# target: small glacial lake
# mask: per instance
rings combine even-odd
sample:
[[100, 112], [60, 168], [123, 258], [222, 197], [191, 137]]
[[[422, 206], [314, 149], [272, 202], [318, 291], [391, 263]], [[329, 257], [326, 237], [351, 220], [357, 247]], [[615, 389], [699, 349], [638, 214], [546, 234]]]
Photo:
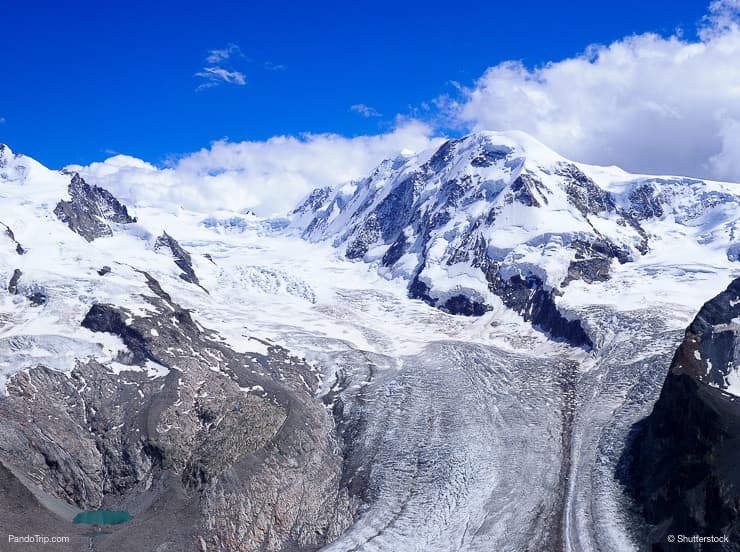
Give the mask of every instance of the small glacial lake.
[[122, 511], [96, 510], [86, 511], [77, 514], [73, 520], [73, 523], [78, 524], [105, 525], [112, 525], [124, 523], [132, 519], [132, 517], [128, 512]]

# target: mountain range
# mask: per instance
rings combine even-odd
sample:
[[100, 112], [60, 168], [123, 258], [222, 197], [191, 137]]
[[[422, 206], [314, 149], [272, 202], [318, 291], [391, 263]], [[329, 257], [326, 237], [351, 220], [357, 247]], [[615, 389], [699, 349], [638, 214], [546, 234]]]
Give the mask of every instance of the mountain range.
[[[637, 175], [567, 160], [522, 132], [482, 132], [447, 141], [437, 148], [384, 161], [364, 179], [314, 190], [284, 218], [262, 218], [247, 210], [196, 212], [176, 205], [126, 205], [81, 172], [55, 171], [0, 145], [0, 281], [7, 283], [0, 299], [0, 524], [8, 534], [70, 535], [57, 550], [256, 551], [490, 551], [740, 550], [738, 457], [740, 377], [740, 185], [674, 176]], [[81, 512], [126, 511], [133, 519], [98, 532], [73, 521]], [[676, 535], [729, 535], [729, 544], [689, 545], [667, 540]]]

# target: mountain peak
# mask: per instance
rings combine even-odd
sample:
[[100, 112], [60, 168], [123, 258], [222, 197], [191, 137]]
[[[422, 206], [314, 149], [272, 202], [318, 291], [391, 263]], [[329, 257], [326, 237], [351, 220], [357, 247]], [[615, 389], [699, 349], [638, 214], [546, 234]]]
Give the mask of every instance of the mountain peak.
[[546, 164], [550, 164], [560, 162], [569, 162], [567, 160], [547, 146], [532, 136], [522, 131], [515, 130], [503, 131], [490, 131], [486, 130], [473, 133], [461, 138], [462, 141], [500, 149], [509, 148], [512, 153], [525, 156], [526, 158], [539, 163]]
[[561, 164], [566, 164], [570, 162], [534, 138], [521, 131], [479, 131], [462, 137], [449, 139], [437, 147], [414, 154], [403, 153], [394, 159], [386, 161], [376, 169], [381, 171], [390, 167], [397, 169], [404, 167], [408, 171], [425, 168], [446, 177], [463, 176], [478, 173], [485, 177], [488, 172], [504, 169], [517, 173], [526, 167], [552, 169]]
[[[639, 179], [616, 194], [600, 186], [586, 172], [588, 168], [567, 160], [527, 134], [519, 131], [497, 132], [485, 131], [446, 141], [437, 148], [382, 162], [367, 178], [337, 187], [316, 189], [292, 212], [293, 224], [309, 241], [331, 241], [348, 258], [377, 264], [384, 277], [407, 279], [410, 295], [452, 313], [478, 315], [505, 305], [554, 337], [566, 339], [577, 345], [588, 345], [589, 340], [581, 328], [557, 309], [558, 298], [575, 279], [589, 284], [609, 280], [614, 266], [635, 261], [649, 251], [649, 234], [642, 222], [666, 215], [662, 205], [686, 193], [701, 194], [700, 185], [687, 188], [682, 180], [648, 183]], [[721, 197], [714, 204], [738, 202], [736, 197]], [[662, 185], [671, 190], [661, 192]]]

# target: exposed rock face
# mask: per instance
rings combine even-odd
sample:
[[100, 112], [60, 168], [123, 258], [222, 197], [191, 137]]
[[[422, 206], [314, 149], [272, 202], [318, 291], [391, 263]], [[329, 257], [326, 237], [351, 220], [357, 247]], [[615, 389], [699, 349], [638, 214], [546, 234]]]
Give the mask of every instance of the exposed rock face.
[[[705, 304], [686, 332], [685, 338], [676, 353], [659, 398], [650, 416], [636, 428], [637, 436], [622, 460], [627, 468], [626, 479], [648, 523], [655, 526], [650, 537], [654, 550], [740, 550], [740, 399], [738, 395], [738, 371], [740, 367], [740, 277], [724, 292]], [[665, 537], [671, 535], [729, 536], [729, 544], [705, 549], [699, 544], [670, 544]]]
[[14, 233], [10, 227], [0, 222], [0, 226], [5, 226], [5, 234], [13, 243], [15, 247], [15, 250], [17, 254], [21, 255], [25, 254], [25, 250], [22, 246], [16, 239]]
[[[583, 328], [579, 320], [569, 320], [557, 309], [552, 290], [546, 290], [541, 280], [535, 276], [524, 278], [517, 275], [505, 279], [500, 275], [496, 263], [491, 262], [485, 272], [490, 290], [502, 299], [503, 303], [554, 339], [565, 341], [576, 347], [592, 348], [593, 343]], [[452, 296], [442, 304], [438, 304], [429, 294], [429, 287], [416, 276], [409, 288], [410, 296], [420, 299], [449, 313], [470, 316], [479, 316], [490, 310], [490, 307], [463, 294]]]
[[68, 190], [71, 197], [70, 201], [60, 201], [54, 211], [55, 215], [70, 228], [88, 241], [92, 241], [97, 238], [112, 235], [110, 223], [126, 224], [135, 222], [135, 219], [129, 216], [126, 206], [122, 204], [108, 191], [97, 186], [87, 184], [76, 172], [72, 177]]
[[565, 341], [574, 346], [589, 349], [594, 345], [578, 319], [569, 320], [559, 311], [555, 303], [552, 290], [544, 289], [542, 281], [535, 276], [530, 276], [525, 279], [515, 275], [507, 280], [502, 279], [497, 273], [488, 273], [491, 288], [507, 306], [519, 314], [527, 321], [546, 332], [554, 339]]
[[326, 202], [331, 194], [332, 191], [330, 187], [315, 188], [304, 201], [291, 212], [291, 215], [295, 217], [304, 217], [310, 221], [313, 217], [316, 211], [322, 207]]
[[629, 214], [637, 220], [643, 220], [653, 218], [661, 218], [665, 212], [663, 206], [665, 199], [661, 193], [652, 185], [648, 183], [642, 183], [631, 192], [629, 198], [630, 205]]
[[469, 316], [481, 316], [486, 312], [492, 309], [480, 301], [475, 300], [463, 294], [460, 294], [450, 297], [443, 302], [438, 301], [429, 295], [430, 289], [424, 282], [419, 279], [417, 274], [414, 278], [409, 286], [409, 296], [413, 298], [420, 299], [430, 305], [438, 308], [443, 311], [451, 314]]
[[740, 243], [735, 243], [729, 247], [727, 252], [727, 256], [730, 261], [736, 262], [740, 262]]
[[596, 239], [592, 241], [580, 240], [574, 240], [571, 245], [576, 250], [575, 257], [569, 264], [567, 278], [562, 282], [563, 287], [573, 280], [583, 280], [589, 283], [609, 280], [611, 264], [614, 259], [623, 264], [632, 260], [629, 252], [620, 248], [607, 239]]
[[184, 272], [180, 276], [183, 280], [200, 286], [199, 280], [192, 266], [192, 259], [190, 255], [175, 239], [165, 232], [157, 238], [155, 245], [155, 250], [166, 249], [173, 255], [175, 264]]
[[602, 189], [590, 178], [586, 175], [575, 165], [570, 163], [564, 165], [558, 169], [558, 174], [564, 178], [566, 183], [566, 192], [571, 201], [584, 216], [592, 215], [596, 215], [603, 212], [617, 212], [618, 210], [613, 198], [608, 192]]
[[22, 271], [16, 268], [13, 273], [8, 284], [7, 291], [12, 294], [17, 294], [18, 290], [18, 283], [22, 275]]
[[[318, 380], [309, 367], [280, 348], [271, 347], [268, 355], [235, 353], [194, 322], [189, 313], [172, 300], [155, 279], [142, 272], [152, 293], [147, 299], [154, 311], [141, 318], [116, 305], [94, 304], [81, 323], [91, 331], [116, 334], [127, 346], [117, 359], [122, 365], [118, 375], [93, 360], [78, 364], [70, 376], [39, 366], [17, 374], [8, 383], [6, 397], [0, 399], [0, 461], [40, 485], [47, 494], [84, 509], [123, 509], [133, 514], [134, 520], [95, 540], [95, 550], [146, 549], [197, 551], [314, 550], [333, 539], [352, 521], [353, 505], [346, 492], [340, 489], [342, 464], [332, 432], [332, 423], [325, 409], [312, 396]], [[33, 509], [31, 499], [17, 507]]]

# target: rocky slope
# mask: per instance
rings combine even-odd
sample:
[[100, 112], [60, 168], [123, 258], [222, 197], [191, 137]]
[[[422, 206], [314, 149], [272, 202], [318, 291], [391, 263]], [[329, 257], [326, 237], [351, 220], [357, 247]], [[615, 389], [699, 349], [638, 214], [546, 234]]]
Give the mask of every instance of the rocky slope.
[[[647, 521], [654, 526], [649, 536], [656, 550], [738, 550], [740, 541], [740, 473], [738, 469], [740, 437], [740, 303], [740, 277], [723, 292], [705, 304], [687, 330], [684, 340], [677, 351], [657, 402], [650, 416], [636, 428], [637, 436], [625, 457], [628, 481]], [[667, 540], [669, 535], [728, 537], [729, 542], [710, 545], [672, 543]]]
[[[0, 525], [8, 534], [23, 535], [33, 526], [42, 534], [72, 535], [66, 550], [124, 550], [192, 551], [312, 550], [336, 538], [351, 521], [354, 503], [341, 485], [342, 463], [330, 415], [313, 395], [319, 383], [315, 369], [277, 345], [261, 346], [259, 352], [236, 351], [222, 336], [199, 323], [165, 289], [180, 292], [178, 279], [201, 295], [208, 295], [197, 278], [190, 253], [164, 230], [158, 239], [140, 239], [142, 227], [110, 193], [73, 174], [55, 174], [4, 148], [0, 194], [21, 199], [2, 214], [28, 238], [28, 251], [22, 251], [8, 224], [2, 270], [21, 264], [10, 273], [0, 319], [0, 353], [5, 381], [0, 399], [0, 476], [5, 502], [12, 496], [13, 516], [4, 516]], [[134, 520], [91, 538], [70, 522], [76, 512], [97, 509], [125, 510]], [[133, 250], [105, 244], [123, 232], [133, 232]], [[25, 195], [35, 185], [41, 198]], [[149, 263], [136, 258], [137, 253], [150, 256]], [[57, 193], [58, 201], [45, 201]]]

